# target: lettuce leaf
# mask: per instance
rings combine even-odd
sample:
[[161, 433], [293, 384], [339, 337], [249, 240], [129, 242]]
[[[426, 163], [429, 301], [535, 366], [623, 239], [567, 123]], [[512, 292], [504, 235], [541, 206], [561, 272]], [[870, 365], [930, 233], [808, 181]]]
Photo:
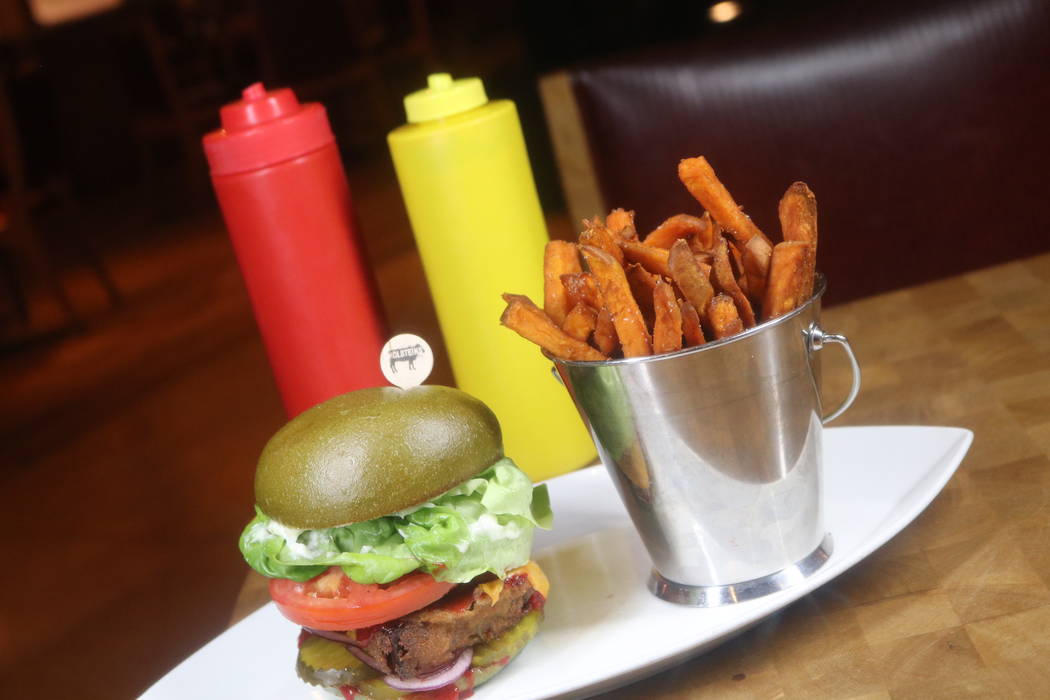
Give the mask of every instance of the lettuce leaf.
[[419, 568], [444, 581], [466, 582], [487, 571], [502, 576], [506, 570], [522, 565], [529, 559], [534, 527], [550, 528], [552, 517], [546, 485], [533, 486], [527, 476], [506, 457], [479, 474], [429, 502], [401, 512], [368, 521], [325, 529], [301, 530], [286, 527], [256, 508], [256, 516], [246, 527], [240, 539], [240, 550], [250, 566], [266, 577], [305, 581], [318, 575], [330, 566], [340, 566], [349, 578], [360, 583], [387, 583]]

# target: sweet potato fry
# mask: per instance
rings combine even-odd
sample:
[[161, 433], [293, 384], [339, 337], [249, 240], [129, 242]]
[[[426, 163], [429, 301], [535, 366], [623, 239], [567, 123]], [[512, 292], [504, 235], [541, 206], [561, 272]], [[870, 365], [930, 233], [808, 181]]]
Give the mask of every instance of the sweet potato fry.
[[683, 300], [679, 300], [682, 318], [682, 327], [687, 347], [692, 347], [704, 344], [705, 340], [697, 311], [690, 302]]
[[562, 275], [560, 279], [569, 297], [570, 307], [579, 304], [586, 304], [596, 311], [602, 309], [602, 303], [599, 291], [591, 273], [579, 272], [571, 274]]
[[801, 241], [817, 244], [817, 212], [815, 195], [804, 182], [795, 182], [789, 188], [779, 202], [778, 212], [783, 234], [785, 241]]
[[678, 240], [671, 248], [669, 258], [669, 266], [672, 278], [685, 297], [698, 312], [707, 310], [709, 302], [714, 295], [714, 291], [708, 276], [697, 261], [685, 240]]
[[567, 274], [578, 273], [582, 270], [576, 245], [570, 242], [558, 240], [552, 240], [547, 243], [545, 248], [543, 268], [544, 280], [544, 310], [556, 324], [562, 324], [568, 311], [572, 306], [567, 291], [561, 281], [561, 276]]
[[595, 278], [605, 307], [611, 314], [625, 357], [633, 357], [652, 354], [652, 340], [638, 305], [632, 295], [622, 265], [611, 255], [598, 247], [582, 244], [581, 251], [591, 272]]
[[713, 254], [705, 252], [694, 252], [694, 257], [701, 266], [702, 267], [706, 266], [708, 268], [712, 267], [714, 260]]
[[632, 294], [637, 302], [648, 327], [652, 329], [654, 320], [653, 295], [659, 276], [651, 273], [635, 262], [627, 266], [625, 272]]
[[756, 237], [769, 241], [747, 215], [742, 212], [725, 187], [717, 177], [713, 169], [703, 156], [681, 160], [679, 164], [679, 178], [689, 191], [712, 216], [730, 235], [744, 243]]
[[815, 196], [804, 182], [794, 182], [780, 200], [778, 213], [785, 241], [800, 241], [809, 243], [813, 245], [807, 256], [800, 293], [800, 302], [806, 300], [812, 295], [815, 277], [815, 263], [818, 239], [817, 220], [817, 208]]
[[744, 327], [736, 306], [732, 298], [725, 294], [718, 294], [710, 302], [708, 313], [708, 320], [715, 339], [730, 337], [743, 331]]
[[711, 227], [711, 220], [709, 216], [703, 217], [698, 217], [686, 214], [678, 214], [667, 219], [647, 235], [644, 241], [645, 245], [669, 250], [676, 240], [690, 237], [705, 238]]
[[743, 257], [740, 248], [736, 242], [730, 238], [722, 238], [726, 240], [733, 273], [739, 287], [745, 294], [749, 294], [746, 274], [743, 263]]
[[696, 235], [688, 239], [691, 247], [696, 254], [711, 254], [718, 239], [722, 237], [723, 230], [716, 220], [711, 218], [710, 212], [705, 212], [700, 218], [705, 224], [705, 228]]
[[584, 230], [579, 237], [579, 242], [581, 246], [587, 245], [601, 249], [610, 255], [622, 266], [624, 262], [624, 254], [620, 248], [618, 240], [600, 220], [600, 218], [596, 217], [593, 221], [584, 220]]
[[668, 266], [669, 250], [654, 247], [634, 241], [622, 241], [621, 246], [625, 259], [630, 262], [637, 263], [650, 272], [659, 275], [670, 277], [670, 270]]
[[682, 314], [671, 285], [662, 280], [658, 280], [653, 295], [653, 303], [655, 314], [653, 334], [653, 351], [658, 354], [677, 351], [682, 349]]
[[635, 211], [626, 211], [620, 207], [610, 212], [606, 220], [606, 226], [613, 235], [624, 240], [633, 240], [637, 241], [638, 237], [634, 222], [635, 216]]
[[750, 298], [756, 301], [763, 298], [769, 273], [769, 268], [773, 247], [766, 239], [756, 237], [749, 240], [744, 246], [742, 260]]
[[803, 271], [802, 280], [798, 296], [798, 304], [801, 305], [813, 295], [815, 284], [815, 275], [816, 249], [814, 246], [810, 246], [807, 251], [806, 258]]
[[567, 315], [562, 327], [567, 334], [580, 341], [586, 342], [595, 328], [597, 315], [596, 311], [590, 307], [584, 304], [576, 304]]
[[714, 219], [709, 211], [705, 211], [700, 218], [706, 225], [704, 229], [698, 233], [694, 240], [701, 249], [707, 251], [713, 250], [719, 238], [722, 238], [723, 229], [721, 225]]
[[502, 324], [543, 348], [556, 357], [569, 360], [592, 361], [601, 361], [609, 358], [586, 343], [573, 338], [556, 325], [553, 320], [524, 295], [504, 294], [503, 298], [508, 304], [500, 319]]
[[715, 288], [731, 297], [735, 303], [740, 316], [746, 328], [750, 328], [756, 326], [756, 321], [750, 301], [740, 288], [733, 273], [727, 241], [723, 237], [717, 245], [712, 268], [712, 281]]
[[614, 354], [619, 341], [614, 322], [611, 314], [608, 309], [603, 307], [599, 312], [596, 320], [596, 324], [594, 332], [594, 340], [595, 344], [601, 353], [610, 357]]
[[679, 169], [679, 178], [690, 192], [725, 230], [731, 236], [744, 246], [744, 262], [747, 275], [749, 290], [753, 295], [760, 295], [764, 289], [772, 247], [770, 240], [764, 235], [747, 215], [742, 212], [725, 187], [718, 179], [710, 165], [703, 156], [680, 160]]
[[812, 244], [801, 241], [787, 241], [779, 244], [773, 249], [769, 277], [762, 306], [762, 319], [767, 320], [787, 313], [797, 307], [802, 299], [804, 275]]

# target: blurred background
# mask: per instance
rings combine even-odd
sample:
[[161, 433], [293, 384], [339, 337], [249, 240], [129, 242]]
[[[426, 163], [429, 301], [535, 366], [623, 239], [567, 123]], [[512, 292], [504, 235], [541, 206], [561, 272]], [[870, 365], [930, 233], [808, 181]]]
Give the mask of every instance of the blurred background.
[[[325, 103], [341, 149], [370, 261], [376, 272], [392, 332], [414, 332], [441, 341], [384, 139], [404, 119], [401, 99], [436, 70], [483, 78], [490, 97], [516, 101], [551, 236], [569, 238], [581, 211], [619, 205], [640, 210], [640, 222], [650, 227], [687, 206], [673, 173], [678, 157], [706, 153], [740, 202], [762, 202], [756, 222], [774, 229], [773, 204], [792, 179], [805, 179], [831, 208], [822, 216], [828, 260], [841, 281], [833, 303], [1050, 248], [1045, 175], [1050, 32], [1045, 2], [860, 2], [855, 1], [591, 2], [444, 0], [1, 0], [0, 22], [0, 510], [7, 570], [0, 587], [0, 697], [132, 697], [225, 627], [246, 571], [235, 540], [252, 513], [252, 474], [257, 453], [284, 416], [210, 184], [199, 137], [218, 126], [218, 109], [254, 81], [294, 88], [301, 99]], [[439, 348], [433, 382], [452, 382]], [[586, 136], [573, 149], [570, 124], [559, 130], [567, 113]], [[571, 169], [581, 152], [590, 163], [575, 181]]]

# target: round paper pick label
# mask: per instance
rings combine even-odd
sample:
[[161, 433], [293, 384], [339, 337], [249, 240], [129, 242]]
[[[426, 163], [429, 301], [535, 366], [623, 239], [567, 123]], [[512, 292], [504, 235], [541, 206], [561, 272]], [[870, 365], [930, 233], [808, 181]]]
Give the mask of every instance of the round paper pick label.
[[428, 377], [433, 367], [433, 355], [430, 347], [424, 339], [412, 334], [399, 334], [388, 340], [381, 350], [380, 357], [381, 370], [388, 381], [399, 388], [405, 389], [421, 385]]

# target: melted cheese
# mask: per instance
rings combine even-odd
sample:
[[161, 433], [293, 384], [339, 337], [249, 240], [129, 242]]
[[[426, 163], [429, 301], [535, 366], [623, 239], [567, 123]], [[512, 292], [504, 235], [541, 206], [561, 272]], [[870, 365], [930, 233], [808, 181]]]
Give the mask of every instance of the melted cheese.
[[[545, 598], [548, 598], [549, 582], [545, 574], [535, 562], [531, 560], [524, 565], [507, 572], [506, 578], [522, 574], [526, 576], [533, 588]], [[498, 579], [484, 583], [478, 584], [478, 588], [490, 598], [493, 604], [497, 603], [504, 586], [504, 580]]]
[[503, 581], [499, 579], [495, 579], [495, 580], [479, 584], [478, 584], [477, 588], [491, 599], [491, 603], [493, 604], [497, 603], [503, 588]]

